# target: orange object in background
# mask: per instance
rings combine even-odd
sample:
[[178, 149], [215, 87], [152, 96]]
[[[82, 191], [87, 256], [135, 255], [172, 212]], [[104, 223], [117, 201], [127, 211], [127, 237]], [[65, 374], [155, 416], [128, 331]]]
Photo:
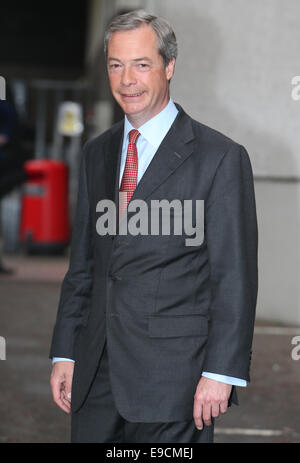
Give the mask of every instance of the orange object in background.
[[68, 166], [63, 162], [55, 160], [43, 160], [30, 160], [25, 163], [24, 167], [27, 177], [22, 198], [20, 229], [20, 241], [25, 247], [28, 252], [47, 253], [61, 253], [70, 242], [70, 225], [69, 212], [68, 189]]

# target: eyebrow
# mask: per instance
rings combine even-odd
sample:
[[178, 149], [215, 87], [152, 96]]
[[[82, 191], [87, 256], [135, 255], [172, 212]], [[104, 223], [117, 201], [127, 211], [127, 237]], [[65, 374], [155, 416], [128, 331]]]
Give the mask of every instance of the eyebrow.
[[[135, 62], [142, 61], [146, 61], [150, 63], [153, 61], [149, 58], [145, 57], [140, 57], [142, 58], [138, 58], [131, 60]], [[108, 61], [116, 61], [120, 63], [123, 63], [118, 58], [110, 57], [109, 56]]]
[[132, 61], [138, 62], [136, 61], [146, 61], [151, 62], [153, 61], [149, 58], [145, 57], [140, 57], [142, 58], [137, 58]]

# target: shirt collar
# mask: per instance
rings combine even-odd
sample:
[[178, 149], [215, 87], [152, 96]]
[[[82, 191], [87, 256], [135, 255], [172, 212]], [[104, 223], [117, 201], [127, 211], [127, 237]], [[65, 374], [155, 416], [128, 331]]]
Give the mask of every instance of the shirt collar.
[[[153, 147], [157, 149], [161, 143], [171, 126], [178, 112], [178, 110], [175, 105], [172, 99], [170, 98], [169, 102], [165, 108], [158, 114], [139, 127], [138, 130], [140, 132], [141, 136], [145, 138]], [[128, 134], [134, 128], [125, 114], [124, 129], [124, 144], [126, 143]]]

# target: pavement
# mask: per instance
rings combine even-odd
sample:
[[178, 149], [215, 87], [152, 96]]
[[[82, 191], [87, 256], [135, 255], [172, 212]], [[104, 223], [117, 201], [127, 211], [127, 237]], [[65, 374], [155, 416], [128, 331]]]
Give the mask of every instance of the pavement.
[[[70, 416], [61, 411], [52, 401], [49, 380], [51, 369], [51, 362], [48, 358], [52, 332], [59, 299], [61, 283], [68, 266], [68, 255], [56, 257], [27, 256], [20, 254], [3, 256], [5, 265], [16, 271], [11, 275], [0, 275], [0, 336], [6, 340], [6, 360], [0, 360], [0, 443], [66, 443], [70, 441]], [[246, 388], [238, 388], [240, 406], [231, 406], [226, 414], [217, 419], [215, 425], [215, 443], [293, 443], [300, 442], [300, 360], [294, 360], [291, 355], [293, 347], [292, 338], [300, 334], [300, 327], [275, 325], [271, 322], [257, 319], [255, 329], [251, 370], [251, 381]]]

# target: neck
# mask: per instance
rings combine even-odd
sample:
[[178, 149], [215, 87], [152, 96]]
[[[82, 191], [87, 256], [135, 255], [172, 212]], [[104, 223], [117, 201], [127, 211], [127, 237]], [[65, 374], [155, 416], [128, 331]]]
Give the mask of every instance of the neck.
[[134, 128], [137, 129], [141, 126], [160, 113], [168, 104], [170, 100], [170, 96], [168, 95], [161, 106], [155, 111], [154, 111], [150, 114], [136, 114], [134, 115], [126, 114], [126, 116], [129, 121]]

